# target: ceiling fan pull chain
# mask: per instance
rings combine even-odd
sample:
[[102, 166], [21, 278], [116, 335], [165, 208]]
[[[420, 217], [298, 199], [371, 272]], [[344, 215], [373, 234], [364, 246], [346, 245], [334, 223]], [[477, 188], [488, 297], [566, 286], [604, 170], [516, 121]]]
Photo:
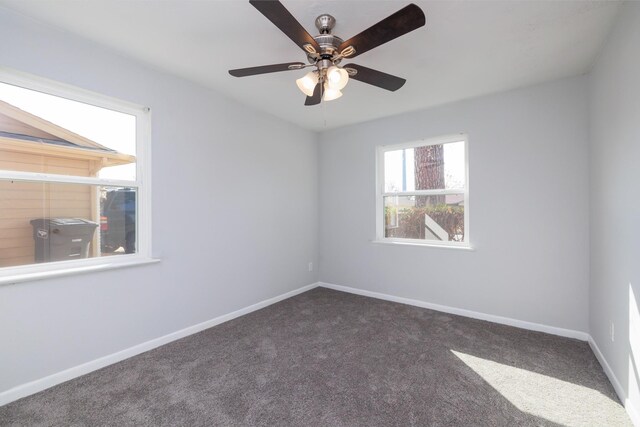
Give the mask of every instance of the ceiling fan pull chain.
[[[324, 126], [326, 129], [327, 125], [326, 108], [326, 102], [323, 101], [322, 103], [323, 117]], [[322, 98], [324, 98], [324, 93], [322, 93]], [[323, 86], [324, 88], [324, 85]]]

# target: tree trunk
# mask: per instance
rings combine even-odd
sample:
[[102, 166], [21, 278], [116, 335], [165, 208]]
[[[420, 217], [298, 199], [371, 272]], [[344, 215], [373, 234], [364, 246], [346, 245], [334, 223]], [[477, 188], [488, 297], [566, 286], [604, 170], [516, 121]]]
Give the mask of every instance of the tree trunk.
[[[433, 145], [415, 148], [414, 157], [416, 190], [441, 189], [445, 189], [443, 145]], [[432, 205], [445, 204], [445, 195], [439, 195], [437, 196], [418, 196], [416, 202], [416, 206], [421, 207]]]

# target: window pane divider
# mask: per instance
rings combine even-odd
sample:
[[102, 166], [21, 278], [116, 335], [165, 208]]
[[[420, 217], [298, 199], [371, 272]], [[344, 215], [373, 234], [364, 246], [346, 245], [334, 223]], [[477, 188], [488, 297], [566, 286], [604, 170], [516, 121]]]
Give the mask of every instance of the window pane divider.
[[140, 187], [139, 181], [104, 179], [93, 177], [89, 177], [66, 175], [53, 174], [30, 172], [14, 171], [0, 170], [0, 180], [13, 181], [41, 182], [48, 183], [52, 182], [57, 183], [62, 183], [81, 184], [101, 186], [126, 187]]
[[418, 196], [441, 195], [448, 195], [465, 194], [465, 189], [440, 189], [438, 190], [420, 190], [400, 192], [386, 192], [382, 193], [382, 197], [400, 196], [398, 197], [407, 196]]

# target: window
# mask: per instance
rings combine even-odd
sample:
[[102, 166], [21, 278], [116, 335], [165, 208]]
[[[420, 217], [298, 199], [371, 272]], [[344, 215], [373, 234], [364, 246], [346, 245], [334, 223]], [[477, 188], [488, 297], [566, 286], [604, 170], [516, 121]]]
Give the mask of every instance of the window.
[[71, 267], [107, 264], [130, 263], [150, 256], [149, 185], [148, 165], [150, 113], [148, 109], [64, 85], [15, 72], [0, 70], [0, 207], [0, 277], [5, 278], [23, 274], [63, 270]]
[[466, 135], [456, 135], [418, 142], [378, 147], [377, 158], [377, 241], [386, 242], [397, 242], [453, 246], [469, 246], [469, 223], [467, 141]]

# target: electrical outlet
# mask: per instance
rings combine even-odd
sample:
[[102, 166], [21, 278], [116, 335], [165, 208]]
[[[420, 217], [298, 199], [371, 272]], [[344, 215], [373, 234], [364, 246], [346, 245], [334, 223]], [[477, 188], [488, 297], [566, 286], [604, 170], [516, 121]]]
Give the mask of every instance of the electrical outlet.
[[313, 271], [313, 264], [314, 263], [310, 262], [308, 264], [308, 271], [311, 272]]
[[616, 341], [615, 340], [615, 331], [614, 324], [611, 320], [610, 325], [610, 337], [612, 342]]

